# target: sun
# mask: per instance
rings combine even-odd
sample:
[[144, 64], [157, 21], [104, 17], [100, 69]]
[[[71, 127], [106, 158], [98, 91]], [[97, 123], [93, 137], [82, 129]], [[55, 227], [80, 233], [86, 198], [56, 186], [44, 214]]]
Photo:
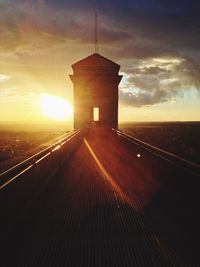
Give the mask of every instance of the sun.
[[56, 120], [61, 121], [72, 118], [73, 109], [71, 104], [67, 101], [64, 98], [47, 94], [42, 94], [42, 107], [43, 115], [49, 118]]

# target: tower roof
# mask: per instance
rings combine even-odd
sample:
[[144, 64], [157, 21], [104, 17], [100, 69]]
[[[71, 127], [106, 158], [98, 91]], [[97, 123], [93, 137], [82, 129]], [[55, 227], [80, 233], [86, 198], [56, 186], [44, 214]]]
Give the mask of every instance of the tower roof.
[[121, 68], [119, 67], [121, 66], [107, 58], [102, 56], [99, 54], [95, 53], [73, 64], [72, 67], [73, 69], [78, 68], [88, 68], [92, 67], [103, 68]]

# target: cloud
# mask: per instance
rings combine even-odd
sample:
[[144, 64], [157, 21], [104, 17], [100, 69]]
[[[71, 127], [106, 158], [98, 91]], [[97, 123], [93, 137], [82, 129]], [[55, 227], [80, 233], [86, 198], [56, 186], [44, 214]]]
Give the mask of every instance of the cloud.
[[0, 74], [0, 82], [5, 82], [11, 79], [11, 77], [7, 75], [4, 74]]
[[156, 66], [152, 66], [154, 67], [144, 67], [142, 70], [143, 73], [147, 75], [155, 75], [163, 73], [169, 73], [169, 69], [168, 71], [167, 69]]
[[[85, 43], [93, 43], [94, 27], [94, 19], [93, 12], [96, 5], [99, 10], [99, 41], [102, 47], [109, 44], [113, 46], [109, 48], [116, 51], [112, 54], [116, 59], [127, 58], [131, 58], [135, 59], [165, 56], [185, 55], [193, 51], [198, 51], [200, 43], [199, 29], [200, 21], [196, 11], [197, 5], [193, 0], [188, 4], [181, 2], [181, 10], [179, 4], [174, 3], [172, 5], [165, 1], [157, 1], [149, 0], [148, 2], [136, 0], [137, 1], [117, 1], [111, 0], [108, 4], [105, 0], [98, 4], [93, 1], [37, 1], [1, 1], [0, 15], [1, 21], [0, 25], [1, 33], [1, 39], [6, 41], [3, 43], [4, 49], [12, 49], [18, 47], [27, 49], [28, 45], [32, 45], [29, 39], [31, 35], [35, 37], [45, 34], [48, 42], [48, 36], [55, 37], [55, 43], [61, 41], [65, 42], [72, 40], [80, 44], [80, 48]], [[42, 46], [40, 50], [45, 50]]]
[[141, 90], [140, 89], [138, 93], [126, 92], [120, 90], [120, 100], [122, 103], [123, 104], [130, 106], [139, 107], [144, 106], [148, 106], [164, 102], [169, 101], [169, 96], [167, 92], [168, 91], [160, 90], [155, 90], [154, 92], [150, 92]]
[[200, 66], [199, 62], [198, 62], [191, 57], [189, 56], [188, 55], [184, 61], [183, 61], [181, 65], [176, 67], [176, 71], [182, 72], [189, 77], [190, 80], [192, 85], [196, 87], [196, 88], [200, 90]]
[[[133, 106], [138, 107], [154, 105], [160, 103], [166, 102], [173, 101], [180, 97], [184, 97], [186, 92], [190, 92], [194, 89], [200, 92], [200, 80], [199, 76], [200, 72], [200, 68], [198, 64], [191, 59], [179, 59], [173, 58], [169, 59], [163, 58], [153, 60], [137, 61], [138, 67], [133, 66], [132, 73], [129, 67], [129, 73], [126, 78], [125, 82], [123, 82], [120, 91], [120, 100], [123, 105]], [[145, 64], [148, 66], [147, 68]]]

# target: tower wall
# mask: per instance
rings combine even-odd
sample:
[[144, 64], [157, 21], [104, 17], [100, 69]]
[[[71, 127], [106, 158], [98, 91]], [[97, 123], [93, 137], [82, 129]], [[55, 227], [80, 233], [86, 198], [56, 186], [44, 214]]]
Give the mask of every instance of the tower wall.
[[[93, 108], [98, 106], [99, 110], [99, 121], [98, 123], [100, 127], [118, 128], [118, 86], [120, 81], [122, 77], [118, 75], [119, 65], [108, 60], [110, 64], [109, 66], [102, 63], [107, 63], [107, 59], [103, 58], [99, 67], [93, 58], [92, 66], [90, 63], [83, 66], [84, 59], [82, 62], [82, 66], [78, 65], [73, 68], [74, 74], [70, 76], [74, 86], [74, 129], [79, 129], [93, 122]], [[100, 55], [97, 56], [101, 57]]]

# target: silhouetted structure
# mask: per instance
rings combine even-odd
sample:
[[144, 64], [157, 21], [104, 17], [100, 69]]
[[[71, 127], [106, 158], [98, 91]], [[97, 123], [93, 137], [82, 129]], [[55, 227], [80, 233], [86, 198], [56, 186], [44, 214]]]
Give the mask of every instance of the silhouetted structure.
[[121, 66], [104, 57], [96, 53], [89, 56], [72, 65], [73, 73], [70, 77], [73, 83], [74, 87], [74, 128], [77, 129], [81, 128], [86, 125], [91, 123], [94, 121], [100, 125], [98, 126], [113, 128], [118, 128], [118, 86], [121, 80], [122, 76], [118, 74], [120, 67]]

